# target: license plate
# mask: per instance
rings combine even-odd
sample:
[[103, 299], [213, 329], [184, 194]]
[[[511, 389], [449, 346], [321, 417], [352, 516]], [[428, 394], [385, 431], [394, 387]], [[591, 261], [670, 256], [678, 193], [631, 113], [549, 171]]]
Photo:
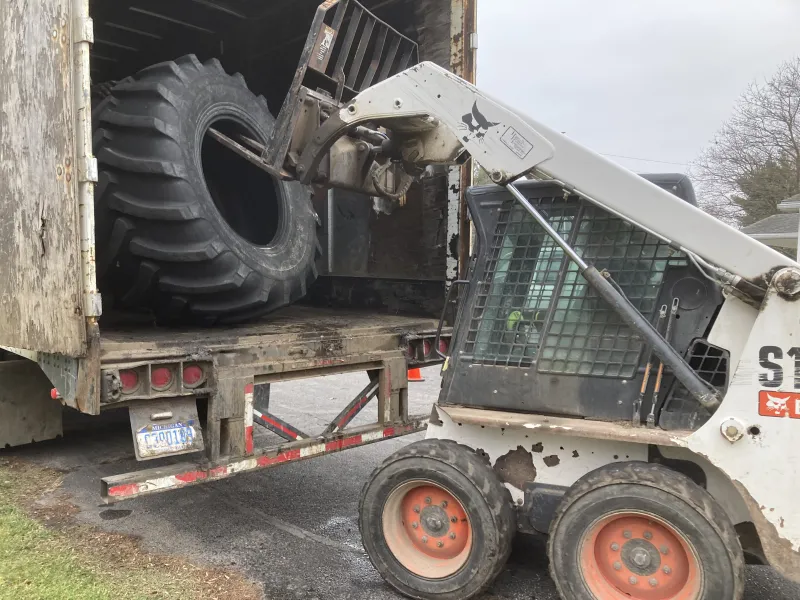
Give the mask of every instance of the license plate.
[[148, 460], [162, 457], [202, 451], [204, 447], [202, 428], [197, 413], [196, 400], [189, 398], [146, 402], [130, 407], [129, 412], [135, 452], [138, 460]]
[[137, 444], [139, 448], [139, 452], [142, 457], [153, 457], [168, 454], [174, 454], [192, 451], [197, 440], [197, 435], [193, 420], [186, 423], [179, 422], [162, 425], [155, 424], [144, 427], [137, 432]]

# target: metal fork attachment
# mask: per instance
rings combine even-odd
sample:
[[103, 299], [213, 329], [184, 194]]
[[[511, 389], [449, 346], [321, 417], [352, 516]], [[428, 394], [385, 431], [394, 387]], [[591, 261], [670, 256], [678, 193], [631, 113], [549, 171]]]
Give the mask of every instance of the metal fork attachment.
[[645, 317], [636, 309], [614, 283], [607, 271], [601, 272], [591, 265], [587, 264], [577, 252], [550, 225], [547, 220], [512, 183], [505, 186], [520, 204], [539, 224], [553, 240], [578, 267], [580, 272], [594, 290], [605, 300], [627, 325], [640, 334], [646, 343], [650, 345], [656, 355], [701, 405], [711, 410], [717, 408], [721, 402], [721, 397], [717, 391], [709, 387]]

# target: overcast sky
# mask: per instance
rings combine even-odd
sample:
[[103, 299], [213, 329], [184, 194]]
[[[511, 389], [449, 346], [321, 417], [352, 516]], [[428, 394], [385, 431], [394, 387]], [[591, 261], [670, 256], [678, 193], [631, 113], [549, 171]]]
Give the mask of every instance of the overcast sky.
[[770, 75], [781, 62], [800, 55], [800, 0], [479, 0], [478, 83], [487, 91], [598, 152], [676, 163], [666, 164], [613, 158], [628, 168], [642, 172], [685, 171], [685, 164], [697, 157], [730, 112], [739, 95], [750, 81]]

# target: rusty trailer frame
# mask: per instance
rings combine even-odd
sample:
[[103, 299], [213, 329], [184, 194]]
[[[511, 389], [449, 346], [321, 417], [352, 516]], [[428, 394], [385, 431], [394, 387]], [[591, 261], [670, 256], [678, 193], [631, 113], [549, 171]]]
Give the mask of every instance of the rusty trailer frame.
[[[190, 460], [108, 477], [101, 481], [101, 498], [109, 503], [186, 486], [217, 480], [241, 473], [315, 457], [420, 431], [427, 427], [428, 415], [408, 415], [408, 367], [437, 363], [440, 359], [432, 350], [437, 333], [436, 319], [293, 306], [257, 323], [218, 331], [200, 330], [176, 332], [156, 329], [131, 334], [123, 325], [105, 331], [101, 355], [103, 378], [102, 406], [107, 409], [122, 406], [135, 407], [145, 427], [159, 425], [168, 413], [182, 419], [187, 400], [200, 399], [207, 402], [206, 418], [202, 428], [202, 454], [195, 451]], [[268, 397], [256, 398], [256, 388], [265, 389], [268, 384], [352, 372], [366, 372], [371, 380], [320, 433], [310, 434], [270, 412]], [[172, 373], [170, 386], [124, 386], [130, 373], [139, 373], [138, 380], [153, 376], [158, 369]], [[266, 448], [255, 448], [254, 426], [264, 426], [284, 440]], [[369, 425], [349, 428], [351, 422], [374, 398], [377, 403], [377, 421]], [[180, 383], [191, 368], [202, 368], [205, 380], [192, 389]], [[450, 330], [445, 331], [444, 342], [449, 343]], [[164, 460], [175, 460], [174, 454]]]

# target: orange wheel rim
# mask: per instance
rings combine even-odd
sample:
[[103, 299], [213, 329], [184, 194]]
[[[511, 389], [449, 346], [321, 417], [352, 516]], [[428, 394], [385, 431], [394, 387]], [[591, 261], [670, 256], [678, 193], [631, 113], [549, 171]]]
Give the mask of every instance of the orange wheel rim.
[[584, 580], [592, 593], [603, 600], [694, 600], [699, 597], [702, 586], [702, 575], [696, 555], [687, 541], [674, 527], [653, 515], [628, 512], [609, 516], [596, 522], [583, 538], [580, 550], [580, 564]]
[[384, 537], [391, 552], [404, 568], [419, 576], [431, 579], [438, 579], [451, 576], [459, 571], [467, 561], [472, 547], [472, 528], [465, 509], [452, 493], [440, 485], [427, 481], [412, 481], [399, 486], [391, 492], [384, 506], [382, 521]]

